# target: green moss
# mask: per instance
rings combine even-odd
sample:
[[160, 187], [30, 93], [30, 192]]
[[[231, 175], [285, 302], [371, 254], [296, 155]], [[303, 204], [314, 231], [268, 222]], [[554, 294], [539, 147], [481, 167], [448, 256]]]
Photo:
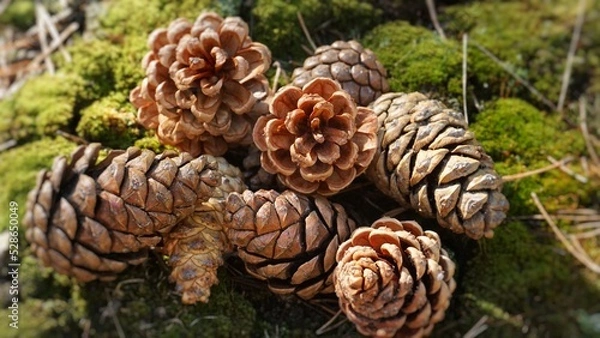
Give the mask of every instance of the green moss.
[[25, 140], [40, 137], [46, 135], [54, 135], [57, 130], [69, 131], [69, 126], [75, 114], [78, 96], [83, 88], [83, 82], [76, 74], [58, 73], [54, 75], [47, 74], [29, 80], [13, 97], [2, 104], [0, 130], [4, 135], [17, 140]]
[[320, 1], [316, 0], [302, 1], [268, 0], [257, 0], [252, 12], [254, 24], [252, 34], [254, 40], [266, 44], [271, 50], [274, 58], [285, 61], [295, 60], [301, 64], [307, 55], [301, 45], [310, 46], [298, 22], [297, 13], [301, 13], [309, 32], [317, 45], [328, 44], [340, 39], [340, 35], [335, 33], [344, 32], [346, 40], [359, 37], [361, 33], [374, 26], [381, 18], [381, 10], [374, 8], [368, 1], [354, 0], [334, 0]]
[[103, 98], [97, 101], [81, 111], [81, 118], [76, 128], [77, 134], [88, 141], [101, 143], [105, 146], [115, 149], [124, 149], [132, 145], [137, 138], [139, 138], [142, 132], [137, 125], [135, 108], [122, 95], [117, 94]]
[[5, 229], [8, 223], [3, 221], [8, 220], [8, 208], [6, 207], [10, 201], [16, 201], [19, 206], [19, 215], [23, 216], [26, 205], [26, 198], [27, 194], [35, 185], [37, 173], [42, 169], [50, 168], [54, 157], [60, 155], [67, 155], [75, 148], [73, 144], [61, 138], [52, 139], [47, 138], [8, 150], [4, 152], [0, 153], [0, 180], [3, 185], [0, 191], [0, 205], [5, 207], [0, 208], [0, 218], [3, 222], [0, 229]]
[[[547, 115], [524, 101], [517, 99], [498, 99], [477, 115], [476, 120], [470, 127], [486, 151], [496, 162], [496, 168], [501, 175], [510, 175], [529, 171], [549, 165], [548, 156], [559, 159], [569, 156], [577, 158], [585, 153], [585, 145], [580, 131], [566, 128], [557, 115]], [[556, 170], [541, 174], [505, 183], [504, 192], [511, 203], [511, 213], [518, 215], [530, 214], [537, 211], [531, 200], [530, 192], [537, 192], [547, 208], [551, 209], [580, 206], [590, 202], [599, 186], [594, 181], [584, 185], [560, 171]]]
[[5, 10], [0, 17], [0, 26], [13, 26], [21, 30], [26, 30], [35, 24], [35, 5], [34, 1], [28, 0], [13, 0]]
[[166, 146], [161, 143], [155, 135], [153, 131], [148, 131], [147, 134], [149, 135], [135, 141], [134, 146], [143, 149], [147, 149], [151, 150], [156, 153], [161, 153], [167, 149], [171, 149], [173, 147]]
[[501, 226], [496, 232], [495, 237], [482, 243], [468, 263], [463, 266], [460, 295], [455, 301], [461, 303], [462, 313], [454, 314], [464, 327], [464, 332], [483, 315], [488, 315], [490, 328], [485, 335], [491, 337], [502, 337], [526, 334], [533, 337], [552, 335], [567, 337], [579, 336], [579, 326], [571, 314], [579, 309], [598, 310], [597, 300], [600, 295], [600, 288], [593, 287], [582, 278], [580, 269], [574, 262], [574, 258], [558, 249], [558, 243], [546, 228], [536, 229], [519, 222], [511, 222]]
[[459, 46], [453, 41], [443, 41], [433, 32], [422, 27], [413, 26], [403, 21], [397, 21], [378, 26], [367, 34], [362, 40], [365, 47], [372, 49], [387, 70], [391, 91], [400, 91], [405, 92], [418, 91], [428, 93], [433, 92], [436, 96], [449, 97], [460, 97], [462, 92], [461, 81], [462, 57]]
[[[534, 102], [540, 102], [538, 98], [530, 93], [525, 87], [476, 46], [481, 45], [502, 60], [518, 74], [529, 82], [552, 102], [557, 102], [561, 84], [559, 73], [563, 73], [577, 8], [569, 0], [554, 0], [550, 6], [548, 2], [531, 0], [529, 1], [497, 1], [473, 2], [447, 7], [439, 20], [445, 24], [446, 33], [457, 40], [462, 38], [463, 33], [468, 32], [469, 38], [468, 66], [471, 75], [468, 82], [477, 88], [478, 99], [488, 99], [500, 97], [522, 97]], [[576, 95], [582, 91], [588, 80], [589, 74], [588, 68], [581, 58], [586, 54], [580, 50], [577, 61], [573, 65], [570, 94]]]

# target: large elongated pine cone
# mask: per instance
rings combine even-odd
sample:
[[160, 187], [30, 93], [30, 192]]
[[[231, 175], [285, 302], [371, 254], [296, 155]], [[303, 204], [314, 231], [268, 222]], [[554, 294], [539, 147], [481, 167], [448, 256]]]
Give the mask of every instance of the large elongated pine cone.
[[170, 280], [176, 283], [176, 291], [182, 294], [182, 302], [186, 304], [193, 304], [197, 302], [207, 302], [210, 295], [210, 288], [218, 282], [217, 270], [223, 263], [223, 254], [232, 250], [224, 229], [225, 203], [228, 195], [233, 192], [242, 192], [246, 189], [241, 172], [238, 168], [230, 164], [223, 158], [216, 158], [217, 169], [221, 176], [221, 181], [207, 201], [200, 200], [192, 214], [184, 219], [170, 232], [164, 237], [164, 253], [169, 256], [168, 264], [171, 268]]
[[286, 295], [294, 294], [304, 299], [309, 299], [320, 293], [326, 294], [334, 292], [332, 273], [335, 266], [335, 253], [340, 243], [347, 239], [355, 228], [355, 222], [349, 218], [342, 206], [331, 202], [322, 197], [310, 197], [288, 190], [280, 194], [272, 190], [260, 190], [256, 192], [247, 190], [242, 194], [234, 193], [230, 194], [227, 203], [226, 225], [228, 237], [232, 243], [238, 247], [238, 255], [244, 261], [246, 269], [251, 275], [267, 282], [270, 290], [277, 294]]
[[357, 229], [349, 240], [341, 244], [336, 256], [338, 263], [334, 273], [335, 288], [341, 309], [356, 326], [360, 333], [368, 336], [385, 337], [420, 337], [429, 335], [435, 324], [443, 319], [456, 285], [454, 279], [455, 265], [441, 245], [439, 237], [434, 231], [423, 231], [419, 224], [413, 221], [400, 221], [390, 218], [381, 218], [373, 223], [371, 227]]
[[501, 192], [502, 178], [495, 172], [493, 161], [476, 141], [473, 134], [469, 131], [462, 114], [448, 108], [438, 101], [429, 99], [421, 93], [414, 92], [409, 94], [399, 93], [384, 94], [371, 105], [378, 117], [379, 129], [379, 149], [371, 165], [367, 171], [367, 176], [385, 193], [397, 200], [402, 206], [411, 207], [425, 217], [437, 219], [438, 223], [456, 233], [463, 233], [474, 239], [493, 237], [493, 231], [505, 218], [510, 204]]
[[316, 193], [323, 195], [332, 195], [349, 185], [356, 176], [364, 172], [373, 158], [377, 145], [376, 129], [377, 125], [376, 116], [369, 108], [357, 107], [350, 95], [341, 88], [338, 82], [325, 78], [317, 78], [306, 84], [302, 89], [290, 85], [283, 87], [273, 98], [269, 105], [270, 114], [261, 116], [254, 127], [253, 138], [256, 146], [262, 151], [261, 158], [262, 166], [267, 172], [278, 175], [278, 179], [288, 187], [305, 194]]
[[384, 67], [377, 59], [375, 54], [370, 49], [364, 49], [362, 45], [355, 40], [349, 41], [337, 41], [330, 45], [321, 46], [316, 49], [314, 55], [307, 58], [304, 62], [303, 67], [295, 68], [292, 77], [292, 84], [301, 87], [317, 77], [324, 77], [334, 79], [341, 83], [342, 88], [349, 93], [358, 105], [367, 106], [383, 93], [388, 92], [389, 88]]
[[167, 232], [177, 223], [192, 213], [198, 201], [207, 201], [221, 178], [214, 165], [215, 158], [207, 155], [194, 159], [188, 154], [169, 152], [156, 156], [153, 152], [132, 147], [124, 151], [110, 151], [105, 159], [96, 164], [100, 148], [99, 144], [78, 147], [72, 154], [70, 162], [64, 157], [57, 157], [50, 171], [42, 170], [38, 176], [37, 186], [30, 192], [24, 222], [27, 228], [26, 236], [34, 253], [44, 265], [85, 282], [96, 279], [111, 280], [130, 264], [140, 264], [146, 259], [147, 249], [155, 246], [161, 239], [161, 235]]
[[248, 34], [248, 25], [240, 17], [228, 17], [224, 19], [212, 12], [205, 12], [200, 15], [193, 24], [182, 18], [173, 21], [168, 28], [159, 28], [151, 33], [148, 40], [150, 50], [143, 59], [142, 66], [146, 72], [146, 77], [140, 85], [131, 91], [130, 100], [138, 109], [138, 120], [144, 127], [157, 130], [158, 139], [165, 144], [172, 145], [195, 156], [205, 153], [217, 156], [225, 153], [229, 144], [250, 144], [252, 127], [257, 115], [266, 113], [267, 107], [263, 101], [269, 94], [268, 82], [264, 74], [270, 66], [271, 58], [269, 49], [263, 44], [252, 41]]

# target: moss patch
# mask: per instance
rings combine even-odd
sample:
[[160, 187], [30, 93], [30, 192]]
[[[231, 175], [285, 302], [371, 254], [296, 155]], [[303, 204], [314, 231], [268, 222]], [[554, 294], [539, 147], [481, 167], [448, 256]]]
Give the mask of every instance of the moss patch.
[[433, 32], [425, 28], [411, 25], [403, 21], [397, 21], [378, 26], [367, 34], [362, 40], [364, 46], [373, 50], [388, 72], [388, 78], [391, 91], [411, 92], [416, 91], [431, 93], [438, 97], [460, 97], [462, 92], [461, 82], [462, 56], [459, 45], [453, 41], [443, 41]]

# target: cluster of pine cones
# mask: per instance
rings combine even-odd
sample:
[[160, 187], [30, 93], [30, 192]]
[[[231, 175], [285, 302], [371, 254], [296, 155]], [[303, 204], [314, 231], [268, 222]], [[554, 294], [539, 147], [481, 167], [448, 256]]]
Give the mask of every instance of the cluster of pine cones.
[[[382, 217], [371, 225], [356, 223], [342, 207], [326, 198], [345, 189], [363, 172], [379, 189], [402, 205], [454, 232], [475, 239], [492, 237], [494, 229], [503, 221], [509, 205], [500, 191], [502, 183], [490, 159], [468, 130], [462, 114], [418, 93], [390, 93], [385, 71], [372, 52], [355, 41], [340, 41], [319, 48], [294, 72], [291, 83], [272, 94], [265, 75], [272, 62], [268, 47], [249, 38], [247, 24], [238, 17], [223, 18], [214, 13], [203, 13], [192, 23], [180, 18], [148, 36], [149, 51], [141, 63], [147, 75], [141, 84], [131, 91], [130, 100], [138, 110], [139, 124], [155, 131], [160, 142], [178, 149], [160, 154], [134, 148], [103, 152], [99, 143], [79, 147], [69, 158], [58, 157], [50, 170], [40, 172], [36, 186], [29, 195], [26, 218], [26, 236], [36, 257], [45, 265], [81, 281], [111, 281], [128, 266], [143, 263], [151, 249], [168, 256], [171, 277], [184, 303], [207, 302], [225, 253], [236, 252], [250, 275], [265, 282], [273, 293], [310, 299], [325, 294], [337, 295], [342, 310], [362, 334], [379, 337], [428, 335], [444, 315], [456, 285], [454, 277], [455, 266], [435, 232], [423, 229], [417, 222]], [[232, 148], [246, 152], [242, 171], [224, 159]]]

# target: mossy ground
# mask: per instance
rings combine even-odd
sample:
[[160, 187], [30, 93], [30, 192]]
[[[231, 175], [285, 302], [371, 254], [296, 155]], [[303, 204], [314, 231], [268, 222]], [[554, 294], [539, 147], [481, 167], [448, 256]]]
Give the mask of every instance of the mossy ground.
[[[445, 42], [431, 29], [421, 7], [404, 0], [382, 10], [368, 1], [293, 1], [187, 0], [182, 2], [113, 0], [106, 3], [93, 37], [77, 38], [69, 49], [74, 60], [67, 64], [57, 55], [58, 73], [30, 80], [14, 97], [0, 102], [0, 140], [17, 139], [18, 147], [0, 153], [0, 204], [6, 206], [11, 199], [17, 201], [23, 214], [27, 192], [33, 187], [38, 170], [51, 166], [53, 156], [69, 153], [76, 145], [54, 134], [59, 130], [118, 149], [135, 144], [156, 150], [164, 149], [150, 133], [144, 131], [131, 120], [135, 112], [127, 101], [128, 92], [145, 76], [139, 64], [146, 51], [146, 34], [182, 15], [192, 20], [206, 7], [225, 15], [241, 15], [249, 24], [254, 39], [268, 45], [276, 59], [289, 71], [302, 62], [307, 53], [299, 46], [308, 44], [297, 22], [296, 12], [301, 12], [309, 30], [320, 44], [353, 37], [375, 51], [388, 70], [392, 91], [423, 91], [451, 103], [462, 101], [462, 33], [469, 32], [468, 67], [469, 115], [473, 132], [495, 161], [500, 175], [512, 175], [549, 165], [547, 157], [584, 156], [587, 150], [576, 123], [569, 124], [476, 47], [483, 46], [504, 61], [554, 103], [557, 99], [576, 12], [572, 1], [445, 1], [439, 6], [440, 20], [449, 38]], [[433, 332], [436, 337], [459, 337], [484, 315], [488, 315], [486, 337], [528, 336], [587, 337], [600, 336], [597, 322], [600, 311], [600, 278], [585, 269], [565, 251], [544, 222], [523, 220], [522, 216], [538, 213], [529, 195], [534, 191], [550, 211], [584, 207], [597, 209], [600, 202], [598, 178], [584, 184], [556, 169], [546, 173], [506, 183], [504, 191], [511, 203], [509, 220], [497, 229], [494, 239], [473, 242], [440, 229], [443, 241], [456, 258], [458, 287], [445, 319]], [[172, 289], [161, 256], [152, 256], [147, 263], [133, 268], [115, 282], [81, 285], [39, 267], [22, 241], [20, 331], [2, 331], [15, 337], [80, 336], [113, 337], [121, 333], [133, 337], [307, 337], [332, 316], [317, 305], [274, 297], [261, 285], [238, 273], [242, 268], [233, 256], [219, 273], [220, 284], [213, 289], [210, 303], [184, 307]], [[575, 60], [567, 104], [567, 116], [572, 122], [577, 99], [584, 93], [592, 98], [600, 94], [600, 28], [600, 3], [588, 2], [587, 19]], [[369, 187], [335, 197], [363, 216], [366, 223], [378, 214], [396, 206]], [[0, 24], [25, 28], [30, 27], [32, 10], [27, 1], [15, 1], [0, 19]], [[324, 336], [352, 336], [357, 334], [348, 322]], [[598, 239], [584, 243], [597, 262], [600, 256]], [[3, 225], [8, 216], [6, 207], [0, 209]], [[570, 167], [580, 173], [584, 172], [576, 160]], [[590, 125], [600, 127], [592, 115]], [[8, 313], [5, 308], [0, 314], [4, 319]], [[389, 9], [403, 8], [400, 14]], [[569, 224], [559, 224], [567, 231]]]

